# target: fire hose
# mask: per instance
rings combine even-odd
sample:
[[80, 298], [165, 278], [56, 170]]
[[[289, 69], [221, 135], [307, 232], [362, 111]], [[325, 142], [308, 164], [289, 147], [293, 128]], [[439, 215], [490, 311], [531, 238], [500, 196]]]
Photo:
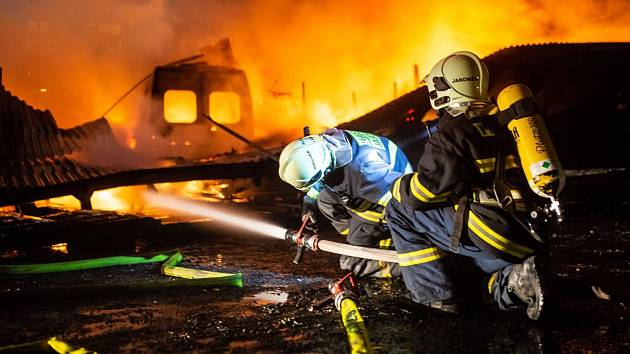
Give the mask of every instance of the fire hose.
[[361, 315], [357, 304], [358, 296], [356, 292], [357, 285], [352, 273], [349, 273], [337, 281], [332, 281], [327, 285], [331, 295], [311, 305], [310, 312], [333, 303], [337, 310], [341, 313], [343, 325], [347, 335], [351, 353], [368, 353], [381, 352], [373, 346], [368, 336], [367, 328]]
[[89, 350], [85, 348], [72, 345], [55, 337], [38, 341], [15, 345], [0, 347], [0, 354], [5, 353], [47, 353], [70, 354], [96, 354], [96, 352]]
[[397, 253], [393, 250], [388, 250], [358, 246], [326, 240], [319, 239], [318, 234], [307, 232], [305, 228], [308, 222], [308, 217], [298, 231], [285, 228], [255, 219], [241, 213], [214, 205], [166, 194], [148, 191], [144, 195], [147, 201], [162, 208], [210, 218], [214, 221], [237, 228], [279, 239], [283, 239], [298, 246], [298, 250], [294, 262], [299, 263], [305, 250], [318, 251], [320, 250], [337, 254], [387, 262], [398, 263]]
[[320, 240], [318, 235], [313, 233], [308, 232], [305, 228], [309, 221], [306, 217], [301, 226], [298, 230], [287, 230], [285, 234], [285, 240], [292, 244], [297, 245], [297, 252], [293, 262], [297, 265], [301, 260], [305, 250], [308, 249], [315, 252], [320, 250], [332, 253], [349, 256], [393, 263], [398, 263], [397, 251], [351, 245], [327, 240]]
[[[357, 297], [353, 291], [355, 284], [351, 273], [350, 273], [336, 282], [329, 283], [329, 289], [333, 297], [335, 306], [342, 316], [343, 323], [351, 349], [351, 353], [372, 353], [373, 350], [366, 326], [358, 308], [357, 301]], [[344, 284], [347, 279], [351, 283], [351, 288]]]
[[[0, 265], [0, 275], [27, 275], [84, 270], [116, 266], [131, 265], [163, 262], [160, 268], [160, 273], [174, 279], [136, 282], [130, 285], [119, 285], [103, 283], [95, 284], [77, 284], [66, 286], [58, 286], [48, 289], [39, 289], [44, 291], [53, 289], [61, 289], [67, 292], [72, 291], [108, 289], [136, 290], [170, 287], [177, 287], [206, 286], [210, 287], [229, 286], [243, 287], [242, 274], [238, 273], [232, 274], [178, 266], [183, 259], [183, 255], [177, 249], [143, 256], [118, 256], [52, 263]], [[6, 295], [10, 292], [0, 292], [0, 295]]]
[[7, 264], [0, 264], [0, 274], [12, 275], [27, 274], [36, 274], [73, 271], [100, 268], [123, 265], [141, 264], [161, 262], [165, 261], [178, 252], [177, 250], [173, 250], [145, 255], [127, 256], [117, 256], [80, 260], [61, 262], [30, 264], [17, 264], [13, 265]]

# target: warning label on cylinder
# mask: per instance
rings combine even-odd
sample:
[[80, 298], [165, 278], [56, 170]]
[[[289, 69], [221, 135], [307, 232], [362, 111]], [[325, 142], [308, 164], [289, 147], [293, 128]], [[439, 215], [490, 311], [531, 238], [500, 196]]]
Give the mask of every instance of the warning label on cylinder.
[[537, 176], [548, 172], [556, 169], [556, 168], [552, 162], [553, 161], [547, 160], [541, 160], [541, 161], [534, 163], [530, 165], [530, 171], [532, 175], [533, 176]]

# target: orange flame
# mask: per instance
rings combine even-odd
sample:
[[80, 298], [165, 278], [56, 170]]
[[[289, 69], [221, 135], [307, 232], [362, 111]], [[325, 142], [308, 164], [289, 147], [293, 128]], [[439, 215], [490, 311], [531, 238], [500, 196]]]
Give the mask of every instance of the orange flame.
[[128, 137], [126, 140], [127, 145], [130, 149], [135, 150], [137, 146], [137, 140], [133, 137]]
[[[142, 212], [145, 206], [141, 194], [146, 190], [146, 186], [132, 186], [128, 187], [120, 187], [97, 191], [94, 192], [91, 198], [92, 207], [97, 210], [116, 211], [133, 213]], [[37, 207], [49, 206], [73, 210], [77, 210], [81, 208], [80, 202], [74, 196], [63, 196], [61, 197], [51, 198], [47, 200], [38, 201], [35, 203]]]
[[[418, 64], [421, 78], [437, 60], [456, 50], [470, 50], [483, 57], [503, 47], [520, 44], [550, 42], [627, 41], [630, 30], [630, 5], [625, 1], [581, 1], [572, 3], [536, 1], [479, 1], [461, 0], [425, 2], [410, 0], [385, 2], [380, 0], [236, 2], [197, 2], [183, 3], [159, 0], [138, 2], [114, 0], [106, 2], [0, 2], [0, 14], [11, 13], [12, 21], [0, 21], [0, 45], [5, 86], [37, 108], [51, 109], [61, 127], [69, 127], [97, 118], [132, 85], [156, 66], [198, 52], [199, 48], [222, 37], [230, 37], [235, 55], [248, 76], [253, 98], [257, 138], [279, 133], [296, 138], [304, 125], [310, 125], [314, 133], [369, 111], [417, 86], [413, 66]], [[138, 118], [145, 116], [150, 100], [138, 89], [106, 116], [122, 140], [133, 150], [137, 143], [134, 137]], [[145, 207], [139, 194], [146, 187], [126, 187], [96, 192], [92, 198], [94, 209], [140, 211]], [[158, 189], [173, 189], [185, 195], [216, 200], [228, 198], [222, 183], [193, 181], [158, 185]], [[78, 208], [80, 204], [70, 196], [40, 202]], [[35, 14], [49, 14], [55, 21], [48, 21]], [[192, 137], [182, 143], [189, 147]], [[181, 19], [186, 19], [187, 25], [182, 27]]]
[[[241, 196], [229, 194], [225, 192], [231, 185], [221, 181], [198, 180], [194, 181], [155, 184], [154, 187], [160, 192], [165, 192], [176, 195], [184, 196], [189, 198], [214, 202], [228, 201], [241, 202], [249, 200]], [[131, 186], [129, 187], [120, 187], [98, 191], [94, 192], [91, 198], [92, 207], [97, 210], [115, 211], [131, 213], [143, 213], [147, 211], [145, 201], [142, 195], [148, 188], [145, 186]], [[49, 206], [72, 210], [77, 210], [81, 208], [80, 202], [74, 196], [63, 196], [35, 202], [37, 207]], [[12, 211], [12, 209], [6, 209], [6, 211]]]
[[[199, 48], [222, 37], [230, 36], [236, 57], [248, 75], [254, 98], [258, 137], [280, 132], [298, 136], [300, 127], [309, 124], [316, 131], [364, 113], [392, 99], [392, 86], [395, 81], [399, 95], [415, 88], [412, 65], [419, 64], [421, 76], [427, 73], [433, 63], [450, 52], [458, 50], [471, 50], [483, 57], [505, 46], [527, 43], [581, 41], [627, 41], [630, 24], [630, 5], [625, 1], [581, 1], [572, 3], [536, 1], [475, 1], [455, 0], [446, 2], [394, 1], [296, 1], [284, 0], [269, 2], [195, 2], [184, 4], [167, 1], [130, 2], [115, 0], [105, 3], [69, 3], [10, 2], [0, 4], [0, 13], [12, 13], [13, 21], [0, 21], [0, 42], [6, 86], [39, 108], [51, 108], [63, 128], [97, 117], [136, 81], [157, 65], [198, 52]], [[145, 102], [140, 89], [107, 116], [122, 137], [129, 136]], [[31, 14], [50, 13], [55, 19], [54, 23]], [[38, 91], [42, 87], [49, 89], [45, 96]], [[180, 20], [184, 18], [189, 25], [182, 26]], [[76, 20], [76, 13], [82, 13], [81, 19]], [[152, 28], [139, 32], [138, 28]]]
[[66, 243], [58, 243], [56, 244], [50, 245], [50, 247], [49, 247], [51, 251], [57, 253], [68, 254], [68, 247], [67, 249], [68, 244]]

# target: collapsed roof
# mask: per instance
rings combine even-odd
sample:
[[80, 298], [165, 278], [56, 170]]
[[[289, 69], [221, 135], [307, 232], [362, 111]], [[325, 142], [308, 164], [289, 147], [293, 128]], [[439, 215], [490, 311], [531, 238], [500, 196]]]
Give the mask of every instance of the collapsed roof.
[[107, 119], [101, 118], [67, 130], [59, 128], [50, 112], [35, 109], [0, 86], [0, 206], [17, 204], [66, 195], [73, 195], [82, 202], [82, 207], [90, 208], [89, 199], [93, 191], [120, 186], [135, 185], [203, 179], [215, 179], [270, 176], [277, 174], [274, 162], [252, 153], [221, 155], [202, 161], [189, 161], [180, 165], [168, 167], [158, 167], [117, 143]]

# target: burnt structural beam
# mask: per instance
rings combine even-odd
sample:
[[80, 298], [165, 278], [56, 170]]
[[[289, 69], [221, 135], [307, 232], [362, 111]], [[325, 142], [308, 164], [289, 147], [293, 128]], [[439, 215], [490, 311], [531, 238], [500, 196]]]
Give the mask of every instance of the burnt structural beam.
[[72, 195], [80, 202], [81, 208], [81, 209], [86, 210], [91, 210], [93, 209], [91, 201], [91, 198], [93, 194], [93, 190], [89, 189], [85, 189], [78, 192], [73, 193]]
[[43, 187], [12, 190], [10, 189], [0, 190], [0, 206], [16, 205], [33, 201], [68, 195], [72, 195], [81, 201], [82, 208], [88, 209], [92, 208], [89, 201], [92, 192], [100, 190], [123, 186], [145, 185], [149, 184], [171, 182], [178, 182], [194, 180], [227, 179], [248, 178], [277, 177], [277, 162], [267, 159], [258, 161], [223, 164], [200, 164], [116, 172], [111, 174]]

